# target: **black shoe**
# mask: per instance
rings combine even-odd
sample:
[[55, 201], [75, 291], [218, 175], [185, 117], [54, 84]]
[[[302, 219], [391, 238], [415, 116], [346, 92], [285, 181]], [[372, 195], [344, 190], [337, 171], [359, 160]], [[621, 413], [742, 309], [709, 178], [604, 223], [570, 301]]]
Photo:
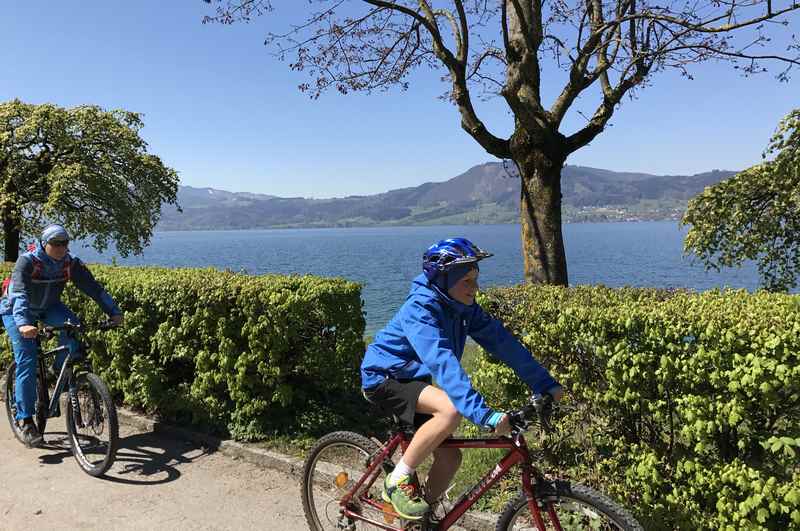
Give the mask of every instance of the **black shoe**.
[[39, 447], [43, 443], [43, 436], [39, 432], [35, 425], [31, 422], [26, 422], [22, 424], [21, 433], [22, 439], [25, 445], [29, 448]]

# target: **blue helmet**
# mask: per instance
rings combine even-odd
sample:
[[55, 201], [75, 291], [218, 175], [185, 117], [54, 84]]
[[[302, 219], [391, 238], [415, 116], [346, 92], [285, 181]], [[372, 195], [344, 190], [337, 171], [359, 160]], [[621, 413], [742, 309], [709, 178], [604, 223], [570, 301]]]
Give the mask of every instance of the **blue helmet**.
[[439, 273], [448, 271], [459, 265], [474, 263], [494, 255], [481, 249], [465, 238], [452, 238], [439, 241], [428, 248], [423, 255], [423, 270], [429, 281], [433, 281]]

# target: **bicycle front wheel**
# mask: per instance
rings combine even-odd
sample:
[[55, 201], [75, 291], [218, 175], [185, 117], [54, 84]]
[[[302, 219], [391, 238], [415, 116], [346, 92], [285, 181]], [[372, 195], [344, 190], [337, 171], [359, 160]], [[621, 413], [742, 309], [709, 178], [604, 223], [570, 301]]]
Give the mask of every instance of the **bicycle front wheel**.
[[[602, 494], [589, 487], [573, 483], [570, 494], [560, 494], [558, 501], [552, 502], [541, 508], [541, 513], [546, 529], [562, 529], [566, 531], [597, 530], [643, 531], [642, 527], [629, 512]], [[496, 531], [531, 531], [539, 529], [533, 519], [529, 509], [527, 499], [524, 493], [520, 493], [516, 498], [509, 502], [497, 523]], [[548, 505], [552, 505], [552, 509], [557, 518], [557, 522], [548, 514]]]
[[[16, 363], [12, 362], [9, 366], [6, 372], [6, 379], [3, 386], [4, 392], [4, 396], [8, 420], [13, 433], [17, 440], [24, 444], [24, 440], [22, 436], [22, 422], [16, 419], [17, 412], [16, 397]], [[36, 396], [35, 411], [33, 416], [34, 422], [40, 434], [44, 435], [48, 414], [47, 410], [49, 406], [46, 390], [42, 382], [41, 374], [37, 370], [36, 389]]]
[[67, 408], [67, 428], [73, 453], [81, 469], [91, 476], [100, 476], [105, 473], [114, 461], [119, 439], [117, 413], [108, 388], [99, 377], [91, 373], [75, 375], [75, 388], [69, 391], [70, 402]]
[[[309, 453], [305, 462], [302, 485], [302, 500], [304, 512], [310, 529], [314, 531], [321, 531], [345, 529], [379, 529], [378, 527], [357, 519], [350, 519], [342, 515], [340, 502], [362, 477], [379, 450], [375, 443], [362, 435], [350, 432], [335, 432], [322, 437]], [[362, 486], [352, 499], [348, 507], [353, 511], [369, 519], [389, 525], [395, 524], [393, 517], [385, 517], [383, 510], [384, 503], [381, 497], [384, 475], [382, 468], [378, 468], [378, 477], [370, 485]]]

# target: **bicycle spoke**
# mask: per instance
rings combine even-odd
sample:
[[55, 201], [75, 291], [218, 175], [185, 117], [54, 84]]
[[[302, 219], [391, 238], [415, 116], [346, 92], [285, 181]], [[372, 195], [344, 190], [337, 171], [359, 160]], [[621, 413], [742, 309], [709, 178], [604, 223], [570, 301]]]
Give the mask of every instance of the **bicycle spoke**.
[[[13, 361], [8, 368], [5, 377], [4, 388], [7, 416], [10, 426], [14, 435], [20, 442], [24, 442], [22, 436], [22, 427], [21, 422], [16, 419], [17, 412], [16, 397], [16, 365]], [[47, 422], [47, 404], [41, 378], [37, 376], [36, 399], [34, 407], [34, 420], [40, 433], [44, 435]]]
[[[346, 435], [358, 437], [351, 440], [347, 436], [342, 440], [331, 440], [314, 450], [306, 466], [304, 481], [304, 504], [311, 528], [316, 531], [346, 529], [378, 529], [377, 527], [357, 519], [350, 520], [342, 515], [341, 499], [350, 492], [365, 473], [368, 459], [375, 450], [371, 442], [353, 434]], [[384, 523], [383, 502], [381, 498], [383, 478], [382, 472], [368, 488], [362, 487], [351, 500], [348, 506], [350, 510], [367, 518]]]
[[[540, 509], [540, 513], [546, 529], [562, 529], [566, 531], [581, 531], [585, 530], [602, 531], [612, 531], [641, 530], [639, 524], [622, 508], [606, 497], [590, 488], [580, 485], [575, 485], [571, 494], [561, 495], [558, 501], [548, 503]], [[524, 497], [520, 497], [511, 502], [501, 518], [504, 523], [503, 529], [517, 531], [539, 531]]]
[[104, 424], [103, 404], [96, 392], [89, 385], [78, 387], [77, 394], [79, 408], [75, 417], [76, 438], [84, 457], [91, 466], [95, 466], [105, 458], [109, 445], [108, 437], [103, 437], [105, 431]]
[[76, 459], [83, 470], [89, 474], [95, 476], [103, 474], [113, 462], [117, 444], [118, 430], [114, 406], [107, 389], [100, 379], [92, 374], [85, 374], [76, 377], [75, 389], [70, 391], [70, 402], [68, 406], [68, 427], [71, 443]]

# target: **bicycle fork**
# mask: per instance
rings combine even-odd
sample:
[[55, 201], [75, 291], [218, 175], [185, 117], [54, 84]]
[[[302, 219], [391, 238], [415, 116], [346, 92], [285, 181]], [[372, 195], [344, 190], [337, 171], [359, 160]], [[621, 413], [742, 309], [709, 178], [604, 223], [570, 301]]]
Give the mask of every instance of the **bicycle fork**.
[[77, 384], [74, 377], [69, 378], [69, 387], [68, 392], [71, 409], [72, 408], [74, 423], [77, 428], [85, 428], [83, 421], [78, 398], [77, 388]]
[[531, 466], [526, 463], [523, 467], [522, 477], [523, 491], [525, 492], [531, 517], [538, 530], [544, 530], [548, 529], [542, 517], [542, 511], [549, 516], [551, 526], [557, 531], [563, 530], [555, 510], [554, 504], [562, 494], [568, 494], [572, 491], [569, 481], [559, 480], [548, 481]]

